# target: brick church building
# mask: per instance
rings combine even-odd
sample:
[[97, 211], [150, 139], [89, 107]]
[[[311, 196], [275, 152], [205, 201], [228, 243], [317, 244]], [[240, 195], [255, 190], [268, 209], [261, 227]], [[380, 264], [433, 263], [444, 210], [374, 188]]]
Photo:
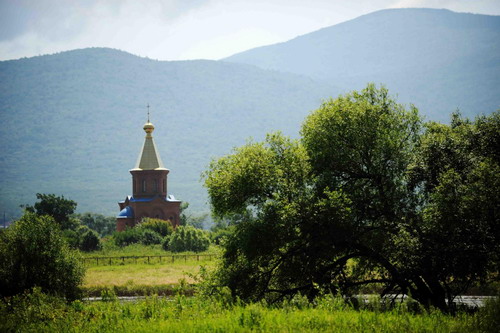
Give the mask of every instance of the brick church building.
[[179, 225], [180, 211], [180, 207], [181, 201], [175, 199], [175, 196], [167, 194], [167, 178], [169, 170], [164, 167], [159, 154], [152, 135], [154, 128], [153, 124], [149, 122], [149, 115], [148, 121], [143, 128], [146, 133], [145, 141], [136, 164], [134, 168], [130, 170], [132, 177], [132, 196], [128, 196], [125, 200], [119, 202], [120, 212], [117, 218], [117, 231], [122, 231], [127, 228], [131, 228], [140, 223], [143, 217], [148, 217], [166, 220], [170, 220], [174, 226]]

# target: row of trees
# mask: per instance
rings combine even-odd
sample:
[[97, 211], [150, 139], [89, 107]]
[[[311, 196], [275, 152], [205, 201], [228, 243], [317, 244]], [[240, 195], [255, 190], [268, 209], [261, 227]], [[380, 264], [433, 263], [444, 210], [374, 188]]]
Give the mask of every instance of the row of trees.
[[57, 196], [53, 194], [36, 194], [38, 201], [33, 205], [23, 205], [26, 212], [30, 212], [40, 216], [51, 216], [60, 228], [66, 240], [71, 248], [78, 249], [85, 251], [93, 251], [99, 249], [101, 245], [100, 238], [110, 235], [116, 230], [116, 219], [112, 217], [105, 217], [104, 215], [91, 213], [75, 214], [77, 203], [72, 200], [64, 198], [64, 196]]
[[213, 286], [228, 286], [234, 295], [246, 300], [260, 300], [277, 301], [300, 293], [312, 298], [323, 292], [350, 294], [361, 286], [375, 284], [382, 286], [382, 294], [409, 294], [423, 304], [447, 310], [454, 296], [463, 292], [474, 283], [498, 279], [500, 246], [500, 112], [471, 121], [454, 113], [450, 125], [422, 121], [417, 109], [411, 105], [408, 109], [392, 100], [386, 89], [369, 85], [363, 91], [350, 93], [325, 103], [304, 121], [300, 140], [292, 140], [278, 133], [268, 135], [264, 142], [251, 142], [212, 162], [204, 177], [214, 215], [221, 219], [236, 221], [224, 244], [222, 263], [212, 277]]
[[120, 247], [136, 243], [147, 245], [162, 244], [164, 249], [176, 252], [189, 251], [203, 251], [208, 249], [210, 242], [208, 235], [202, 230], [208, 214], [198, 215], [191, 215], [186, 213], [189, 203], [183, 203], [181, 209], [181, 227], [174, 231], [172, 224], [168, 221], [150, 218], [144, 218], [136, 228], [129, 229], [123, 232], [116, 232], [116, 219], [99, 214], [90, 213], [74, 214], [77, 205], [75, 201], [51, 194], [43, 194], [37, 193], [38, 201], [33, 205], [24, 205], [25, 211], [41, 216], [51, 216], [60, 228], [65, 239], [71, 248], [86, 251], [94, 251], [101, 248], [101, 238], [109, 236], [110, 240]]
[[43, 292], [73, 300], [79, 297], [79, 285], [83, 282], [84, 268], [76, 249], [91, 251], [101, 248], [101, 236], [107, 236], [108, 240], [122, 247], [133, 243], [152, 244], [163, 244], [164, 249], [176, 252], [185, 251], [203, 251], [209, 249], [210, 239], [205, 232], [190, 225], [192, 220], [200, 225], [205, 217], [194, 219], [183, 213], [184, 226], [174, 229], [169, 221], [146, 218], [135, 228], [120, 232], [114, 232], [116, 218], [108, 218], [98, 214], [87, 213], [83, 214], [74, 214], [77, 204], [71, 200], [51, 194], [37, 194], [38, 201], [33, 205], [25, 205], [25, 214], [8, 229], [0, 231], [0, 297], [12, 296], [38, 286]]

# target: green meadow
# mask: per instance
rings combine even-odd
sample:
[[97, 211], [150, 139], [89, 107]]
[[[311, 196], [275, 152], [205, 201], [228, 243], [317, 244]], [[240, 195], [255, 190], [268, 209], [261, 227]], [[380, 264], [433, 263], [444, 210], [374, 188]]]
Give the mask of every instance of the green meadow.
[[75, 301], [69, 304], [36, 292], [30, 295], [13, 297], [9, 305], [16, 311], [4, 312], [6, 305], [3, 305], [4, 320], [0, 322], [0, 331], [5, 332], [248, 332], [252, 331], [261, 332], [496, 332], [499, 319], [499, 303], [488, 305], [480, 311], [473, 314], [460, 313], [454, 316], [445, 314], [436, 310], [423, 310], [407, 302], [400, 304], [389, 310], [383, 310], [377, 301], [358, 308], [337, 297], [327, 296], [318, 299], [312, 304], [300, 297], [296, 297], [289, 301], [278, 305], [271, 305], [264, 303], [243, 304], [224, 296], [215, 297], [186, 297], [181, 293], [171, 298], [154, 296], [142, 300], [121, 302], [117, 300], [111, 292], [102, 301], [96, 302]]

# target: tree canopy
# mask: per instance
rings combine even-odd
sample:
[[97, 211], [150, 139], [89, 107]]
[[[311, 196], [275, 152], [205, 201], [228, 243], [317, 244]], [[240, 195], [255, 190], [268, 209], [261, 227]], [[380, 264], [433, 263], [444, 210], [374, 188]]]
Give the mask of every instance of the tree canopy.
[[72, 299], [78, 298], [79, 286], [83, 280], [84, 268], [74, 252], [69, 249], [61, 234], [61, 230], [52, 217], [47, 215], [39, 216], [33, 213], [27, 212], [7, 230], [0, 234], [0, 296], [9, 296], [21, 293], [34, 287], [40, 287], [43, 292]]
[[411, 106], [407, 109], [390, 97], [387, 90], [370, 85], [360, 92], [353, 92], [328, 101], [310, 115], [303, 124], [301, 140], [291, 140], [278, 133], [269, 135], [263, 143], [250, 142], [230, 154], [212, 162], [204, 177], [215, 217], [226, 218], [248, 212], [245, 219], [237, 223], [225, 242], [222, 262], [215, 276], [215, 282], [229, 287], [235, 296], [248, 300], [265, 298], [274, 301], [301, 293], [313, 298], [322, 291], [351, 293], [361, 286], [376, 283], [383, 286], [382, 293], [399, 293], [410, 294], [423, 304], [447, 309], [446, 300], [465, 290], [471, 283], [489, 278], [498, 268], [500, 170], [497, 151], [490, 142], [498, 142], [499, 114], [478, 118], [474, 123], [454, 114], [451, 126], [434, 123], [423, 124], [416, 108]]
[[27, 205], [25, 206], [26, 210], [30, 212], [35, 213], [40, 216], [45, 215], [51, 216], [61, 227], [63, 229], [70, 229], [79, 223], [71, 218], [71, 216], [74, 212], [78, 204], [74, 201], [69, 199], [65, 199], [64, 196], [57, 196], [54, 194], [44, 194], [38, 193], [36, 194], [38, 201], [33, 206]]

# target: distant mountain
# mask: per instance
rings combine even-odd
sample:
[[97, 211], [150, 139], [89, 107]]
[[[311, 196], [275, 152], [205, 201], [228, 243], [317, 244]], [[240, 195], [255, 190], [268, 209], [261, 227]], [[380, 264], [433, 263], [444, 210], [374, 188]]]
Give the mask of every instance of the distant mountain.
[[335, 84], [347, 91], [364, 87], [367, 82], [384, 83], [392, 93], [397, 93], [401, 102], [415, 104], [430, 119], [447, 122], [449, 113], [459, 108], [464, 115], [473, 116], [479, 113], [489, 113], [500, 107], [500, 16], [493, 16], [457, 13], [446, 10], [424, 9], [391, 9], [376, 12], [278, 44], [257, 48], [231, 56], [224, 61], [251, 64], [266, 69], [271, 69], [304, 75]]
[[146, 103], [151, 105], [151, 119], [156, 127], [154, 136], [164, 163], [169, 170], [169, 192], [181, 200], [190, 202], [193, 211], [207, 211], [205, 192], [200, 182], [200, 176], [212, 158], [228, 153], [232, 147], [242, 145], [249, 136], [259, 140], [268, 132], [276, 130], [295, 137], [305, 116], [325, 99], [346, 91], [363, 88], [367, 82], [384, 83], [400, 102], [415, 104], [428, 119], [447, 121], [450, 113], [458, 108], [467, 116], [490, 112], [500, 107], [500, 17], [455, 13], [445, 10], [402, 9], [380, 11], [281, 43], [244, 52], [220, 61], [157, 61], [110, 49], [96, 48], [70, 51], [52, 55], [0, 62], [0, 214], [7, 211], [7, 217], [20, 213], [19, 204], [34, 203], [36, 192], [62, 194], [78, 202], [80, 210], [114, 215], [118, 210], [117, 201], [131, 193], [131, 177], [128, 172], [134, 165], [144, 138], [142, 127], [146, 119]]
[[266, 132], [281, 130], [286, 134], [296, 136], [301, 122], [309, 111], [318, 107], [324, 98], [338, 95], [339, 90], [332, 86], [318, 83], [307, 77], [260, 69], [253, 66], [212, 61], [193, 61], [169, 62], [150, 60], [112, 49], [92, 48], [32, 58], [0, 62], [0, 214], [7, 211], [7, 216], [19, 213], [19, 204], [34, 203], [36, 192], [61, 194], [78, 202], [78, 210], [114, 214], [118, 212], [117, 202], [131, 193], [131, 177], [128, 170], [133, 168], [144, 139], [142, 127], [146, 120], [146, 103], [151, 104], [151, 120], [156, 128], [154, 136], [165, 166], [171, 170], [169, 177], [169, 192], [181, 200], [190, 202], [192, 212], [207, 210], [205, 192], [199, 180], [212, 158], [228, 153], [232, 147], [242, 145], [249, 136], [261, 140]]

